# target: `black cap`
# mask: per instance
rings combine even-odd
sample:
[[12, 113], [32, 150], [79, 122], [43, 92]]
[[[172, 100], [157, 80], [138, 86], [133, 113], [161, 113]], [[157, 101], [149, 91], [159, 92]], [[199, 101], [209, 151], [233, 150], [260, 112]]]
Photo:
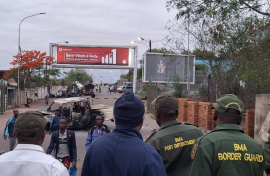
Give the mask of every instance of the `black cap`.
[[[41, 113], [34, 111], [26, 111], [18, 116], [18, 118], [15, 123], [14, 128], [15, 133], [16, 133], [18, 138], [28, 141], [32, 141], [30, 140], [35, 137], [40, 135], [45, 129], [47, 122]], [[22, 132], [31, 132], [34, 134], [31, 136], [23, 136], [19, 134]]]
[[173, 110], [176, 111], [177, 115], [178, 113], [178, 103], [176, 99], [172, 96], [167, 94], [165, 94], [161, 96], [156, 99], [152, 102], [152, 105], [154, 105], [156, 110], [157, 111], [163, 114], [170, 116], [171, 115], [166, 112]]

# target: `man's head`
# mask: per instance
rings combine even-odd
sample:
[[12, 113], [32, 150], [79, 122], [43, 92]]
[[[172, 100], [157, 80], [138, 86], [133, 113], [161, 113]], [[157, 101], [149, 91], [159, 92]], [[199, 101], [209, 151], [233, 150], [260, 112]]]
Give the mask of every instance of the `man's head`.
[[67, 119], [63, 118], [59, 120], [59, 129], [62, 130], [66, 130], [67, 124]]
[[176, 120], [176, 119], [178, 115], [178, 103], [176, 99], [170, 95], [164, 94], [166, 95], [163, 95], [154, 100], [151, 104], [155, 106], [155, 118], [158, 125], [160, 126], [164, 123], [172, 120]]
[[226, 94], [218, 99], [217, 102], [212, 109], [215, 109], [214, 120], [214, 126], [217, 126], [223, 124], [236, 124], [240, 125], [242, 116], [243, 116], [244, 110], [244, 106], [242, 101], [236, 96], [232, 94]]
[[102, 115], [98, 115], [96, 118], [96, 122], [98, 127], [102, 127], [102, 126], [104, 122], [104, 117]]
[[14, 133], [13, 131], [14, 136], [18, 139], [18, 143], [21, 144], [33, 144], [40, 145], [43, 143], [46, 133], [45, 128], [47, 123], [45, 119], [42, 115], [41, 113], [33, 111], [27, 111], [22, 114], [21, 113], [15, 123], [14, 128]]
[[56, 109], [56, 111], [55, 111], [57, 116], [60, 117], [61, 115], [61, 110], [60, 109]]
[[19, 111], [16, 109], [15, 110], [14, 108], [13, 113], [16, 118], [19, 114]]
[[113, 112], [115, 117], [115, 121], [116, 125], [120, 125], [130, 127], [135, 128], [139, 131], [143, 123], [143, 117], [145, 112], [145, 108], [141, 100], [131, 92], [129, 91], [120, 97], [115, 103]]

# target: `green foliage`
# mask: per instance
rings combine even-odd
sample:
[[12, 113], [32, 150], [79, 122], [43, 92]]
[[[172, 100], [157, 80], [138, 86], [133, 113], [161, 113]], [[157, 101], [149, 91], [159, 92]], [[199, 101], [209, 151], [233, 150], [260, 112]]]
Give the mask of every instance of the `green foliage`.
[[208, 87], [205, 85], [200, 85], [199, 88], [199, 95], [205, 98], [207, 98], [208, 94]]
[[68, 72], [65, 72], [66, 76], [65, 79], [68, 85], [69, 84], [70, 84], [74, 82], [75, 81], [77, 81], [81, 83], [82, 84], [84, 84], [89, 81], [92, 82], [93, 80], [92, 75], [90, 75], [83, 69], [75, 68], [77, 69], [72, 69]]
[[160, 47], [162, 48], [157, 48], [151, 49], [151, 52], [153, 53], [157, 53], [172, 54], [176, 54], [176, 52], [170, 49], [164, 48], [166, 47]]
[[172, 87], [174, 90], [172, 94], [175, 98], [182, 98], [183, 96], [184, 85], [180, 83], [181, 81], [180, 77], [178, 77], [180, 76], [176, 74], [173, 78], [172, 80], [173, 84]]
[[[204, 0], [199, 1], [197, 0], [167, 0], [166, 4], [167, 10], [176, 9], [178, 10], [176, 17], [177, 20], [182, 19], [188, 21], [192, 24], [200, 24], [202, 28], [205, 28], [208, 32], [209, 35], [214, 35], [215, 33], [219, 33], [230, 28], [233, 23], [237, 24], [246, 16], [252, 17], [254, 20], [249, 22], [248, 26], [249, 28], [253, 27], [254, 30], [262, 30], [265, 26], [270, 24], [265, 19], [269, 18], [270, 14], [268, 12], [269, 7], [269, 3], [265, 3], [264, 1], [257, 1], [253, 0], [249, 1], [243, 0], [232, 0], [228, 1], [220, 0], [216, 1]], [[259, 16], [265, 20], [265, 25], [261, 24], [258, 17]]]
[[61, 86], [66, 86], [66, 81], [67, 80], [63, 79], [61, 81]]
[[195, 66], [195, 70], [198, 71], [206, 71], [207, 67], [207, 65], [206, 64], [202, 64], [196, 63]]
[[[167, 9], [171, 10], [172, 8], [177, 9], [176, 20], [171, 23], [167, 28], [172, 35], [168, 37], [168, 41], [172, 41], [178, 47], [180, 39], [176, 34], [183, 35], [190, 33], [192, 45], [196, 48], [193, 52], [197, 59], [204, 60], [206, 65], [205, 79], [210, 74], [212, 78], [210, 81], [210, 90], [213, 95], [220, 96], [227, 93], [232, 93], [240, 96], [242, 100], [245, 104], [246, 108], [254, 108], [255, 94], [270, 93], [269, 85], [270, 81], [269, 68], [270, 70], [270, 53], [269, 49], [270, 45], [270, 23], [269, 19], [270, 15], [268, 12], [270, 5], [264, 1], [253, 1], [237, 0], [225, 1], [219, 0], [215, 1], [205, 0], [200, 1], [194, 0], [167, 0]], [[204, 89], [202, 86], [200, 90], [203, 96]], [[195, 66], [196, 70], [201, 69], [201, 66]], [[214, 101], [216, 97], [212, 95]], [[242, 82], [245, 86], [239, 84]], [[180, 43], [184, 47], [184, 43]]]

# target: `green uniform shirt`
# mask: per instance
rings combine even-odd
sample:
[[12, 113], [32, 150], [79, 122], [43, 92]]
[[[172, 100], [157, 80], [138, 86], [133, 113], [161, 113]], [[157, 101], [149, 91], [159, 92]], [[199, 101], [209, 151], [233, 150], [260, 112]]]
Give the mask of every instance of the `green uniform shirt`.
[[259, 144], [252, 138], [245, 134], [239, 125], [233, 124], [223, 124], [218, 126], [210, 133], [196, 140], [196, 143], [193, 148], [192, 152], [191, 157], [195, 157], [193, 162], [191, 171], [190, 176], [256, 176], [263, 176], [263, 164], [264, 166], [263, 150]]
[[265, 142], [264, 146], [264, 150], [265, 164], [265, 169], [268, 176], [270, 176], [270, 136], [268, 136], [268, 140], [269, 141]]
[[192, 159], [191, 161], [190, 154], [193, 146], [197, 138], [203, 135], [200, 129], [192, 125], [188, 125], [182, 124], [177, 120], [173, 120], [165, 123], [161, 125], [160, 129], [149, 137], [146, 142], [154, 147], [161, 156], [163, 158], [163, 162], [168, 176], [177, 176], [181, 175], [186, 176], [189, 174], [191, 167]]

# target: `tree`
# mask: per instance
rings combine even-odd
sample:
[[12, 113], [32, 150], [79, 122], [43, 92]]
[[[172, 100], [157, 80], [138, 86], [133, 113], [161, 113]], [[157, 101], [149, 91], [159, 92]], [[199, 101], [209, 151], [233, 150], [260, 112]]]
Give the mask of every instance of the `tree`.
[[[168, 0], [166, 3], [167, 10], [176, 9], [178, 10], [176, 17], [177, 20], [183, 19], [193, 24], [201, 24], [201, 27], [205, 28], [209, 31], [213, 38], [215, 38], [218, 36], [220, 31], [225, 30], [231, 28], [231, 24], [238, 24], [245, 16], [249, 17], [253, 19], [248, 25], [248, 33], [253, 33], [257, 30], [264, 30], [266, 26], [269, 26], [269, 20], [270, 14], [268, 10], [270, 6], [269, 3], [265, 3], [265, 1], [245, 0], [232, 0], [228, 1], [224, 0], [218, 0], [214, 1], [210, 0], [200, 0], [202, 1], [194, 0]], [[262, 18], [264, 22], [261, 21]]]
[[173, 78], [172, 81], [173, 82], [172, 86], [174, 90], [172, 95], [176, 98], [183, 98], [183, 94], [184, 86], [181, 82], [181, 80], [179, 76], [179, 75], [176, 74]]
[[81, 83], [82, 84], [86, 84], [88, 81], [91, 82], [93, 81], [92, 75], [90, 75], [83, 69], [75, 68], [77, 69], [72, 69], [68, 72], [66, 74], [67, 76], [63, 79], [67, 80], [67, 84], [71, 84], [75, 81], [77, 81]]
[[[207, 64], [207, 70], [205, 76], [206, 80], [209, 74], [211, 75], [210, 86], [210, 90], [214, 95], [221, 96], [222, 94], [231, 93], [238, 95], [244, 101], [246, 108], [254, 108], [254, 103], [255, 95], [259, 93], [270, 93], [268, 86], [270, 79], [269, 75], [270, 61], [268, 48], [270, 43], [269, 15], [268, 11], [264, 11], [264, 9], [269, 9], [269, 3], [264, 3], [264, 1], [249, 1], [239, 0], [223, 1], [219, 0], [215, 1], [205, 0], [200, 1], [194, 0], [187, 1], [183, 0], [167, 0], [167, 6], [168, 10], [174, 8], [178, 10], [176, 17], [167, 27], [171, 34], [167, 38], [167, 42], [178, 47], [180, 46], [185, 49], [186, 39], [185, 35], [190, 34], [191, 38], [191, 46], [196, 48], [193, 53]], [[212, 102], [217, 98], [214, 96]]]
[[57, 69], [47, 69], [47, 66], [54, 64], [53, 57], [49, 56], [46, 56], [46, 52], [41, 53], [40, 51], [36, 51], [36, 50], [32, 51], [28, 50], [24, 50], [23, 49], [22, 54], [18, 54], [13, 57], [15, 58], [10, 64], [14, 66], [3, 75], [4, 79], [15, 78], [19, 77], [18, 76], [18, 69], [19, 67], [20, 75], [19, 73], [21, 80], [25, 79], [26, 84], [27, 88], [30, 84], [30, 83], [34, 83], [37, 85], [44, 85], [47, 83], [49, 76], [59, 76], [60, 74], [59, 70]]

